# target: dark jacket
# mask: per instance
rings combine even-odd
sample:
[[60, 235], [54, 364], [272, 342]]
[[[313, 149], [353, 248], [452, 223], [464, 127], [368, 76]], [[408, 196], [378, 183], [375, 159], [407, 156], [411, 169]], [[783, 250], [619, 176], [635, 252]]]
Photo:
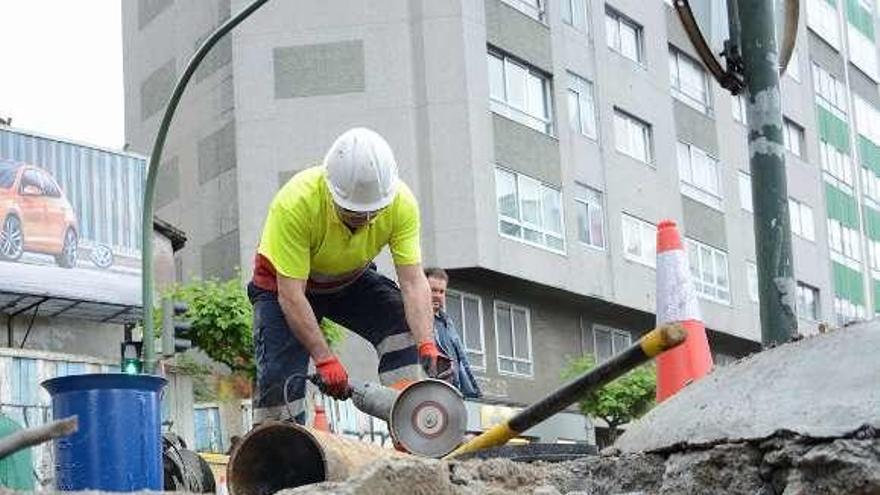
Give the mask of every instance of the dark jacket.
[[478, 398], [482, 395], [472, 372], [464, 349], [454, 323], [445, 312], [434, 313], [434, 334], [436, 343], [441, 352], [448, 356], [454, 364], [456, 371], [456, 384], [462, 394], [466, 398]]

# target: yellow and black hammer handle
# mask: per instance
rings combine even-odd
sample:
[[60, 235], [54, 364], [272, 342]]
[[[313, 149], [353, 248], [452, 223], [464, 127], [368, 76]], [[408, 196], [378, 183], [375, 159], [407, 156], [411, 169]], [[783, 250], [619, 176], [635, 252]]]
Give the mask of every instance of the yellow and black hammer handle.
[[584, 394], [602, 386], [669, 349], [676, 347], [686, 340], [686, 331], [679, 324], [671, 324], [658, 327], [641, 337], [639, 341], [624, 351], [585, 373], [538, 402], [526, 408], [505, 422], [495, 426], [460, 446], [444, 458], [448, 459], [464, 454], [502, 445], [518, 435], [564, 409], [581, 398]]

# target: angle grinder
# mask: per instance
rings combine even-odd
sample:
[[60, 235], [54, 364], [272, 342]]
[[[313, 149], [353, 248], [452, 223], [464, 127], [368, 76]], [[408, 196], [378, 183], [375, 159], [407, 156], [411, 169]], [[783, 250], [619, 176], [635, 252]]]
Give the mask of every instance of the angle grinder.
[[[466, 433], [467, 415], [463, 397], [457, 389], [445, 381], [434, 379], [427, 379], [408, 383], [399, 390], [371, 382], [349, 380], [349, 390], [347, 396], [358, 410], [387, 422], [390, 434], [395, 443], [410, 453], [427, 457], [439, 458], [447, 454], [460, 445]], [[308, 375], [308, 379], [320, 389], [325, 388], [319, 374]]]

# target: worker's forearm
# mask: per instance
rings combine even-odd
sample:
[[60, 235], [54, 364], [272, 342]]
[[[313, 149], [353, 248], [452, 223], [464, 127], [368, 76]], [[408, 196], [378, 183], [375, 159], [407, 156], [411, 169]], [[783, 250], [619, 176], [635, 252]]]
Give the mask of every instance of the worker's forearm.
[[424, 284], [416, 283], [406, 284], [402, 286], [405, 313], [408, 325], [417, 344], [428, 342], [433, 342], [433, 320], [431, 304], [431, 296], [430, 287], [425, 280]]
[[332, 354], [320, 328], [310, 304], [304, 294], [285, 294], [279, 293], [279, 301], [287, 323], [293, 334], [315, 360], [320, 360], [329, 358]]

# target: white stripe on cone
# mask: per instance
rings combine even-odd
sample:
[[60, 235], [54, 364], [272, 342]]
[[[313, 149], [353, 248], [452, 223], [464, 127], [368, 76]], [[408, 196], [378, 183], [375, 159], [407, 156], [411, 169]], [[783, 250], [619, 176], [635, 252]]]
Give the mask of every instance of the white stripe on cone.
[[683, 249], [675, 249], [658, 253], [656, 266], [657, 294], [657, 325], [690, 320], [702, 321], [701, 315], [689, 268], [688, 257]]

